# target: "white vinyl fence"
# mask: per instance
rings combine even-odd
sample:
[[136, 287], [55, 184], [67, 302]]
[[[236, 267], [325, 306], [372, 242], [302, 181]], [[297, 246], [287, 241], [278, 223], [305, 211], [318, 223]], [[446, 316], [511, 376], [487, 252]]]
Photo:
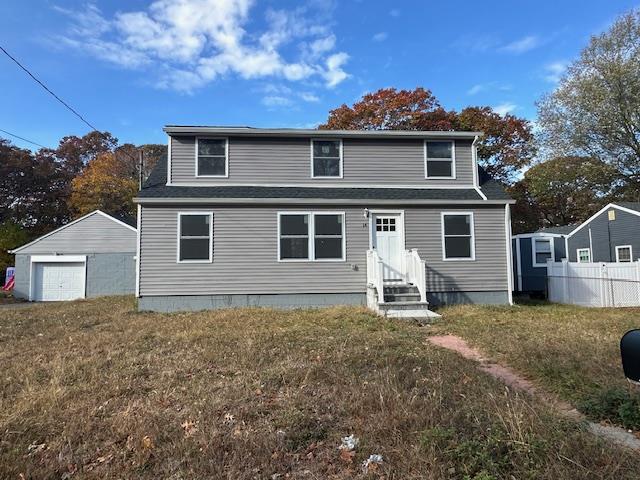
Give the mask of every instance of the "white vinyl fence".
[[561, 262], [547, 262], [547, 273], [548, 299], [553, 302], [593, 307], [619, 307], [640, 306], [640, 262], [626, 263], [583, 263], [569, 262], [565, 260]]

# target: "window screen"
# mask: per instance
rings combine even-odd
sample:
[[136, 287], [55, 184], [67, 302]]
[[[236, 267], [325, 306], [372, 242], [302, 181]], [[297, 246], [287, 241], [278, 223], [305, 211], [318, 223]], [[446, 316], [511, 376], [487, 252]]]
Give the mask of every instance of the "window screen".
[[338, 140], [312, 140], [313, 172], [313, 177], [341, 177], [341, 142]]
[[343, 259], [343, 216], [340, 214], [314, 214], [314, 245], [315, 259]]
[[211, 261], [212, 257], [213, 233], [212, 223], [213, 219], [213, 214], [181, 214], [179, 217], [179, 252], [178, 257], [180, 261]]
[[453, 142], [449, 141], [426, 141], [426, 174], [427, 178], [432, 177], [453, 177]]
[[197, 143], [197, 176], [226, 176], [227, 172], [227, 150], [226, 139], [216, 139], [198, 138]]
[[309, 214], [287, 214], [280, 216], [280, 259], [309, 259]]
[[469, 259], [473, 258], [473, 235], [472, 218], [471, 214], [445, 214], [443, 217], [444, 233], [444, 241], [445, 259]]
[[279, 215], [280, 229], [279, 243], [280, 247], [280, 260], [342, 260], [344, 256], [344, 215], [340, 213], [284, 213]]

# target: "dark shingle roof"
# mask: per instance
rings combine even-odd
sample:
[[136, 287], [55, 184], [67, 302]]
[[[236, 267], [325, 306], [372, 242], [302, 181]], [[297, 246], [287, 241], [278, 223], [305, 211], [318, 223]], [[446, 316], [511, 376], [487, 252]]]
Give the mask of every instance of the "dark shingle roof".
[[[400, 188], [372, 188], [296, 187], [231, 186], [167, 186], [167, 159], [166, 155], [160, 159], [144, 184], [138, 196], [142, 198], [201, 198], [205, 199], [218, 198], [241, 198], [288, 199], [379, 200], [483, 200], [475, 189], [444, 188], [440, 189]], [[510, 200], [501, 184], [492, 179], [483, 171], [479, 168], [481, 189], [489, 200]]]
[[570, 233], [577, 228], [581, 224], [577, 223], [573, 224], [561, 226], [556, 226], [546, 227], [538, 230], [534, 233], [549, 233], [565, 235]]

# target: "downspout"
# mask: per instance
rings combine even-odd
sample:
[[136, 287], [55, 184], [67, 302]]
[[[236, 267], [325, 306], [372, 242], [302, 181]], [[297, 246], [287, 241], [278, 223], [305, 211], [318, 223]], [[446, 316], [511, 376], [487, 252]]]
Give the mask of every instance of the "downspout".
[[479, 186], [478, 172], [477, 153], [477, 148], [476, 144], [480, 137], [476, 135], [472, 143], [472, 149], [473, 171], [473, 184], [474, 188], [483, 200], [487, 200], [486, 196], [481, 190]]

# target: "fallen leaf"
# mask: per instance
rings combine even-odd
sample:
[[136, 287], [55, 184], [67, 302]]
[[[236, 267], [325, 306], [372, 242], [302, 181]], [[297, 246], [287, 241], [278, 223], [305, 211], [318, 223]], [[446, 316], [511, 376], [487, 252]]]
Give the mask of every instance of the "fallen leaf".
[[144, 436], [142, 440], [142, 443], [143, 449], [147, 450], [151, 450], [154, 446], [153, 442], [150, 436]]

